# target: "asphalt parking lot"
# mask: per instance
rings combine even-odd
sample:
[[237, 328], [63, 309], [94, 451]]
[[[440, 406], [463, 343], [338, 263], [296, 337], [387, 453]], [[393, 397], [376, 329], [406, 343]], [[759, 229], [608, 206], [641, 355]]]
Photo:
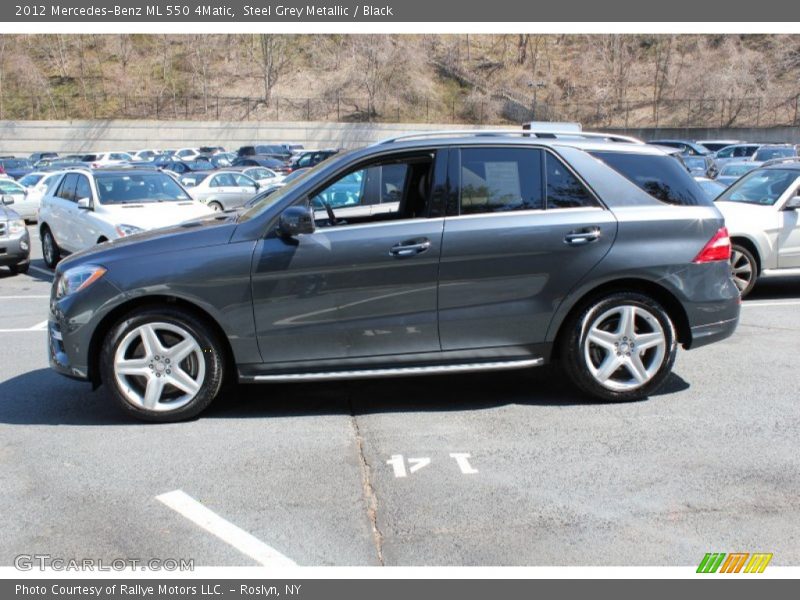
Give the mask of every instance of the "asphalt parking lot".
[[800, 277], [762, 283], [744, 303], [738, 333], [725, 342], [678, 355], [674, 375], [660, 394], [640, 403], [600, 404], [578, 395], [552, 368], [495, 374], [233, 388], [197, 421], [154, 426], [131, 421], [117, 411], [104, 392], [53, 374], [47, 367], [45, 335], [50, 277], [41, 260], [39, 242], [31, 228], [35, 259], [29, 275], [0, 274], [0, 510], [3, 517], [0, 565], [11, 565], [18, 554], [44, 554], [66, 558], [193, 558], [196, 566], [279, 564], [332, 565], [696, 565], [706, 552], [773, 552], [773, 566], [800, 563], [800, 404], [798, 390], [800, 363]]

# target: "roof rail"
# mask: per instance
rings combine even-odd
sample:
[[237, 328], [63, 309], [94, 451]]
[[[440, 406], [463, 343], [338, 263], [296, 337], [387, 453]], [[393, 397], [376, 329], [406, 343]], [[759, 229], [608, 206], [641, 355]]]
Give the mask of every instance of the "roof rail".
[[372, 146], [383, 145], [403, 140], [428, 138], [433, 137], [442, 137], [469, 136], [473, 137], [514, 136], [557, 139], [562, 138], [574, 138], [597, 139], [624, 143], [643, 144], [643, 141], [633, 137], [610, 133], [574, 131], [558, 131], [516, 130], [489, 130], [473, 129], [471, 130], [445, 130], [410, 133], [385, 139], [375, 142]]

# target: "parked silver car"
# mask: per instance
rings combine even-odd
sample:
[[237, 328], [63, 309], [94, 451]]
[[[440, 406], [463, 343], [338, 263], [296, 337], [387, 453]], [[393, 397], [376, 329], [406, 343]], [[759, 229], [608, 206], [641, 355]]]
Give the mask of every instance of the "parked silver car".
[[743, 177], [717, 198], [716, 205], [725, 218], [732, 244], [731, 262], [733, 278], [743, 297], [750, 292], [759, 278], [782, 275], [800, 275], [800, 178], [800, 159], [793, 160], [789, 159], [783, 163], [755, 169]]
[[182, 175], [179, 180], [184, 186], [192, 198], [206, 204], [215, 211], [221, 211], [241, 207], [256, 194], [259, 188], [259, 184], [251, 178], [237, 171], [220, 170], [218, 171], [196, 171]]

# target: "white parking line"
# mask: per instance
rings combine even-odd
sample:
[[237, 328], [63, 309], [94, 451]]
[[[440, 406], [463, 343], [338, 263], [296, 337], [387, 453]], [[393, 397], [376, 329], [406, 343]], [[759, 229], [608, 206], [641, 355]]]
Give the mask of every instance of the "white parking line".
[[46, 320], [32, 326], [28, 328], [16, 328], [0, 329], [0, 333], [8, 333], [31, 332], [42, 332], [47, 331], [48, 321]]
[[268, 545], [218, 515], [181, 490], [176, 490], [155, 497], [161, 502], [246, 555], [252, 558], [261, 565], [271, 567], [295, 567], [296, 563]]
[[51, 297], [48, 295], [13, 295], [9, 296], [0, 296], [0, 300], [12, 300], [33, 299], [48, 299]]
[[755, 301], [747, 301], [742, 303], [742, 307], [762, 307], [785, 306], [795, 306], [800, 305], [800, 301], [789, 300], [791, 301], [761, 301], [763, 302]]

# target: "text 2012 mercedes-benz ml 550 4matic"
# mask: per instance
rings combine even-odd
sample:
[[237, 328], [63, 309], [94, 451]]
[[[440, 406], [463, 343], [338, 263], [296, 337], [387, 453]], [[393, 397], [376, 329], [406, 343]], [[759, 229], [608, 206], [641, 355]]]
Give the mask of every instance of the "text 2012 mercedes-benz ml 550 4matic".
[[729, 268], [730, 244], [722, 217], [677, 160], [655, 147], [576, 134], [543, 138], [482, 133], [408, 136], [337, 156], [247, 209], [105, 243], [60, 262], [52, 290], [49, 342], [51, 366], [63, 374], [105, 385], [120, 406], [136, 417], [167, 422], [197, 415], [217, 396], [224, 381], [281, 382], [446, 373], [531, 367], [557, 359], [571, 380], [589, 394], [608, 401], [641, 398], [657, 390], [671, 371], [678, 343], [690, 349], [728, 337], [737, 325], [740, 299]]

